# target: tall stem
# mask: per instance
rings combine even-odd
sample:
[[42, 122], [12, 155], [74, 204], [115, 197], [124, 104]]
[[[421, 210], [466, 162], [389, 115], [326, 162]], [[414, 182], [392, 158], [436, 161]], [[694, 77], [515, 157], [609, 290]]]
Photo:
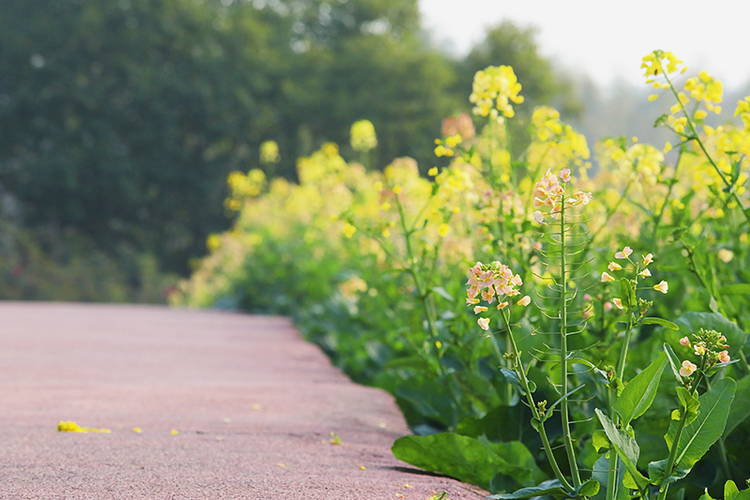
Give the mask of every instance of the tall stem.
[[[679, 443], [688, 415], [688, 411], [683, 411], [672, 445], [669, 456], [667, 466], [665, 469], [665, 476], [662, 481], [668, 478], [672, 473], [675, 465], [676, 456]], [[662, 484], [659, 493], [658, 500], [665, 500], [669, 488], [669, 484]]]
[[[560, 229], [560, 245], [561, 255], [560, 260], [561, 264], [560, 301], [561, 340], [560, 353], [561, 375], [560, 391], [563, 396], [568, 393], [567, 334], [567, 290], [565, 232], [565, 198], [564, 193], [561, 198]], [[567, 397], [563, 397], [560, 405], [561, 409], [562, 428], [565, 447], [569, 463], [574, 486], [578, 487], [581, 483], [570, 428], [568, 402]]]
[[521, 360], [521, 355], [512, 332], [509, 319], [510, 313], [504, 310], [501, 313], [506, 329], [507, 336], [512, 352], [515, 370], [526, 396], [528, 404], [532, 412], [534, 420], [539, 424], [535, 427], [542, 441], [545, 453], [556, 477], [567, 491], [571, 491], [574, 489], [567, 480], [561, 470], [553, 453], [544, 425], [545, 416], [541, 414], [534, 400], [530, 390], [526, 373]]

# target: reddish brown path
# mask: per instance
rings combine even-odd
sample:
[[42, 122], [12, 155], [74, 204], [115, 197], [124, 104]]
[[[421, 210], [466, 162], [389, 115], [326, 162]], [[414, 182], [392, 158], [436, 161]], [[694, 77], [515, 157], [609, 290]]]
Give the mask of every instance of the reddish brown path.
[[[391, 443], [408, 430], [390, 394], [355, 384], [331, 365], [318, 348], [300, 339], [287, 319], [216, 312], [172, 310], [158, 307], [29, 303], [0, 303], [0, 499], [173, 499], [364, 500], [401, 498], [423, 500], [446, 489], [451, 500], [483, 498], [484, 491], [446, 478], [417, 474], [390, 454]], [[111, 429], [111, 434], [57, 432], [57, 422], [74, 421], [82, 426]], [[341, 445], [331, 445], [331, 433], [340, 437]]]

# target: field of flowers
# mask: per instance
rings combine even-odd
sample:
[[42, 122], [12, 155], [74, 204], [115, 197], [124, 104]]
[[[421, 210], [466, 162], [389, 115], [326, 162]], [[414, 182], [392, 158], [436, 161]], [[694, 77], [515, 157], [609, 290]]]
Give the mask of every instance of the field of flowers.
[[[443, 473], [491, 490], [492, 498], [517, 499], [539, 496], [617, 500], [629, 498], [701, 498], [750, 499], [744, 480], [750, 477], [750, 366], [747, 361], [750, 308], [749, 197], [745, 185], [750, 173], [750, 96], [736, 105], [741, 124], [710, 127], [705, 120], [722, 106], [722, 84], [704, 72], [687, 78], [685, 66], [672, 53], [656, 51], [643, 59], [646, 81], [655, 90], [650, 99], [671, 99], [675, 104], [656, 124], [674, 131], [673, 142], [657, 146], [639, 143], [637, 138], [610, 138], [594, 146], [595, 168], [587, 141], [548, 107], [535, 108], [528, 124], [530, 141], [525, 151], [511, 150], [510, 123], [523, 100], [522, 86], [509, 66], [491, 67], [477, 73], [470, 98], [474, 115], [447, 118], [435, 143], [436, 163], [425, 178], [411, 158], [396, 159], [382, 172], [367, 170], [367, 152], [378, 143], [369, 121], [352, 126], [352, 148], [362, 156], [347, 162], [333, 143], [298, 161], [298, 184], [266, 177], [261, 170], [231, 174], [227, 209], [239, 212], [232, 231], [209, 237], [210, 254], [173, 298], [177, 304], [293, 315], [300, 329], [354, 379], [392, 392], [415, 434], [397, 440], [392, 450], [398, 458], [427, 470]], [[273, 163], [280, 153], [268, 142], [263, 162]]]

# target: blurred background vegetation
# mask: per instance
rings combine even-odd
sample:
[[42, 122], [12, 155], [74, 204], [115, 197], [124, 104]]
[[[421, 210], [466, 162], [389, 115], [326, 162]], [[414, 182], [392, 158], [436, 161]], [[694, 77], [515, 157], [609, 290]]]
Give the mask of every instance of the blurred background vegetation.
[[[33, 2], [0, 2], [0, 299], [164, 302], [174, 282], [190, 273], [191, 262], [205, 254], [207, 235], [227, 229], [232, 221], [224, 206], [227, 173], [257, 167], [260, 143], [273, 139], [280, 145], [281, 162], [265, 166], [266, 174], [295, 178], [295, 159], [315, 151], [325, 140], [339, 143], [346, 154], [351, 123], [364, 118], [374, 123], [380, 142], [369, 158], [370, 168], [381, 168], [398, 156], [416, 158], [423, 173], [438, 162], [432, 151], [443, 118], [468, 109], [467, 97], [474, 72], [489, 65], [512, 64], [524, 89], [526, 116], [522, 110], [515, 141], [524, 142], [523, 122], [535, 104], [551, 104], [595, 138], [612, 131], [586, 114], [587, 105], [606, 117], [608, 102], [581, 75], [571, 79], [538, 53], [534, 30], [506, 22], [488, 30], [485, 39], [463, 58], [448, 56], [422, 29], [416, 0], [40, 0]], [[638, 99], [626, 91], [612, 102], [619, 108]], [[633, 119], [642, 119], [633, 106]]]

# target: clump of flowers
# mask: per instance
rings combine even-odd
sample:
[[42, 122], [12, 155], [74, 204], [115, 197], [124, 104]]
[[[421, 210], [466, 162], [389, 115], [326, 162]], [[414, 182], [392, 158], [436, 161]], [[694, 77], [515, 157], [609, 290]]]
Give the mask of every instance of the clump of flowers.
[[279, 148], [278, 144], [274, 141], [270, 140], [262, 143], [260, 147], [260, 162], [263, 164], [269, 164], [278, 163], [280, 159]]
[[735, 117], [739, 115], [742, 120], [744, 125], [744, 131], [750, 133], [750, 96], [748, 96], [743, 100], [738, 101], [737, 107], [734, 114]]
[[[635, 289], [638, 283], [639, 278], [644, 279], [652, 276], [651, 272], [648, 267], [654, 260], [653, 254], [649, 253], [642, 256], [641, 260], [637, 262], [633, 261], [630, 257], [634, 252], [629, 246], [625, 246], [622, 250], [617, 251], [614, 256], [615, 260], [610, 262], [607, 267], [610, 272], [614, 272], [623, 270], [623, 265], [616, 261], [621, 260], [625, 260], [624, 265], [631, 264], [633, 273], [635, 277], [631, 280], [631, 286]], [[652, 288], [665, 294], [668, 292], [668, 282], [663, 280]], [[601, 278], [602, 283], [617, 281], [615, 277], [607, 272], [603, 272]], [[621, 310], [625, 308], [621, 298], [613, 298], [612, 303]], [[643, 313], [649, 304], [644, 300], [640, 305]]]
[[680, 375], [686, 378], [691, 376], [696, 372], [705, 376], [707, 371], [715, 367], [719, 364], [726, 364], [731, 362], [731, 358], [728, 352], [729, 347], [726, 337], [722, 334], [714, 330], [706, 330], [702, 328], [696, 333], [692, 334], [693, 339], [692, 341], [686, 336], [680, 339], [679, 343], [683, 346], [693, 350], [693, 354], [699, 358], [697, 365], [689, 360], [684, 360], [679, 371]]
[[469, 98], [470, 102], [474, 104], [473, 113], [480, 116], [497, 118], [501, 115], [510, 118], [516, 114], [511, 103], [520, 104], [525, 100], [519, 93], [522, 87], [518, 80], [511, 66], [489, 66], [485, 70], [476, 72], [473, 83], [473, 91]]
[[[483, 300], [487, 305], [491, 305], [497, 300], [497, 310], [502, 310], [509, 306], [515, 299], [511, 298], [522, 294], [517, 288], [524, 283], [520, 276], [516, 274], [507, 266], [498, 261], [487, 264], [477, 262], [470, 270], [466, 301], [468, 306], [474, 306], [474, 313], [478, 315], [489, 310], [488, 306], [479, 305]], [[480, 317], [477, 322], [483, 330], [489, 330], [489, 318]], [[532, 300], [528, 295], [516, 301], [516, 305], [523, 306], [528, 306]]]
[[352, 124], [350, 132], [350, 140], [352, 148], [356, 151], [363, 152], [369, 151], [377, 147], [378, 143], [374, 125], [368, 120], [361, 120]]
[[[590, 192], [578, 191], [571, 197], [565, 198], [565, 191], [564, 184], [571, 180], [571, 169], [565, 168], [559, 171], [559, 177], [548, 169], [542, 180], [536, 183], [533, 203], [534, 207], [550, 207], [549, 215], [554, 219], [559, 219], [563, 204], [567, 207], [571, 207], [579, 205], [586, 205], [592, 200], [592, 195]], [[538, 223], [542, 224], [545, 219], [545, 214], [539, 210], [534, 212], [533, 216]]]

